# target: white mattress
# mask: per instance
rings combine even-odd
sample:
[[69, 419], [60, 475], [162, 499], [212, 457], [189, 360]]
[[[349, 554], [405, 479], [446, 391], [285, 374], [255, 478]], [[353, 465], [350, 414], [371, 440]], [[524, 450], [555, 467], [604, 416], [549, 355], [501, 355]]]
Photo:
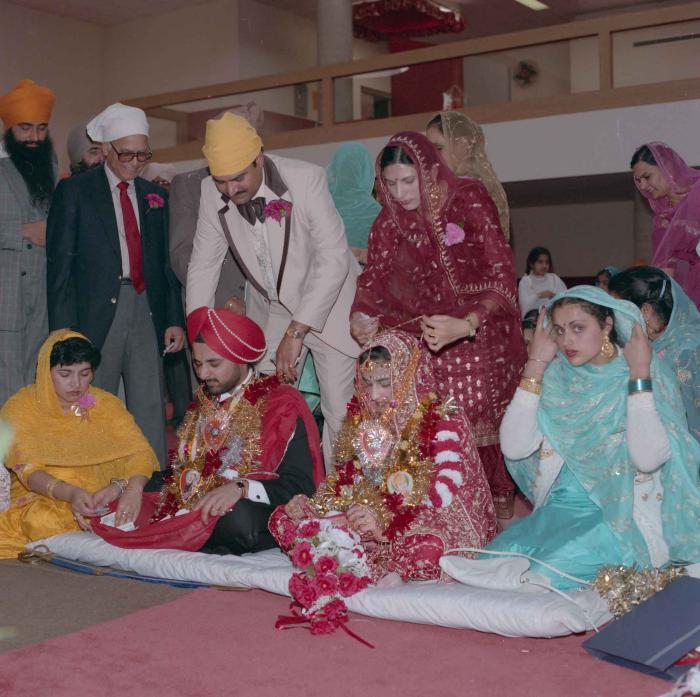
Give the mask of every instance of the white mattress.
[[[413, 582], [386, 589], [370, 588], [349, 599], [347, 604], [350, 610], [367, 616], [488, 632], [506, 636], [553, 637], [582, 632], [601, 626], [611, 619], [605, 604], [593, 591], [570, 591], [562, 595], [512, 579], [520, 577], [524, 560], [513, 560], [515, 565], [504, 572], [504, 560], [493, 560], [493, 570], [485, 567], [490, 561], [474, 562], [458, 557], [443, 557], [442, 567], [461, 582]], [[59, 535], [29, 544], [28, 549], [44, 545], [57, 555], [73, 560], [166, 579], [198, 582], [222, 586], [240, 586], [263, 589], [281, 595], [289, 595], [287, 587], [293, 568], [287, 557], [277, 549], [238, 557], [166, 550], [138, 550], [117, 548], [92, 533], [78, 532]]]

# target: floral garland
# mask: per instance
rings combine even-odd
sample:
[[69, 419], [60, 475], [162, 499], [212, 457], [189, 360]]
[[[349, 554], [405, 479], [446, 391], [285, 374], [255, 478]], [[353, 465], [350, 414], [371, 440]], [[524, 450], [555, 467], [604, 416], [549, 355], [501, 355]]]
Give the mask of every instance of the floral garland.
[[294, 602], [290, 606], [292, 615], [288, 617], [279, 617], [275, 626], [280, 629], [308, 622], [311, 634], [331, 634], [338, 628], [342, 628], [360, 641], [367, 644], [344, 626], [347, 621], [347, 607], [345, 599], [366, 588], [370, 583], [370, 573], [365, 551], [358, 535], [346, 527], [338, 525], [331, 518], [303, 520], [282, 544], [290, 547], [289, 555], [294, 565], [299, 571], [293, 574], [289, 582], [289, 590]]
[[261, 451], [261, 424], [268, 394], [280, 384], [276, 375], [252, 380], [244, 389], [240, 399], [231, 398], [226, 406], [222, 407], [200, 387], [195, 396], [194, 404], [188, 411], [177, 433], [179, 445], [165, 476], [161, 499], [151, 522], [173, 515], [183, 508], [192, 510], [198, 502], [210, 491], [231, 481], [224, 473], [231, 471], [241, 478], [259, 470]]
[[[362, 420], [361, 411], [355, 397], [348, 407], [348, 416], [336, 443], [336, 457], [340, 463], [321, 486], [310, 503], [320, 517], [331, 511], [345, 512], [354, 504], [361, 504], [367, 507], [374, 513], [385, 536], [391, 541], [408, 529], [419, 513], [428, 493], [434, 464], [431, 452], [438, 425], [445, 416], [443, 408], [435, 395], [431, 393], [423, 399], [409, 419], [388, 459], [383, 474], [383, 480], [379, 486], [375, 486], [365, 477], [353, 443], [355, 434]], [[413, 485], [409, 493], [389, 492], [388, 482], [392, 476], [399, 473], [409, 475]]]

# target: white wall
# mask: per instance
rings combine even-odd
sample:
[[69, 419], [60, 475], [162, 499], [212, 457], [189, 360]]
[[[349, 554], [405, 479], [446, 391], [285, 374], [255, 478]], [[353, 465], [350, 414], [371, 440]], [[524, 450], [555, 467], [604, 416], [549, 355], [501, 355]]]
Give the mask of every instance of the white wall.
[[104, 98], [106, 103], [169, 91], [235, 80], [240, 77], [238, 55], [238, 0], [214, 0], [210, 2], [187, 7], [171, 12], [142, 18], [106, 28], [104, 80]]
[[101, 109], [103, 100], [102, 81], [104, 29], [91, 24], [54, 16], [28, 9], [0, 0], [0, 94], [6, 93], [21, 79], [28, 78], [51, 88], [57, 95], [49, 130], [59, 158], [60, 171], [64, 173], [69, 165], [65, 145], [68, 132], [78, 122], [87, 120]]

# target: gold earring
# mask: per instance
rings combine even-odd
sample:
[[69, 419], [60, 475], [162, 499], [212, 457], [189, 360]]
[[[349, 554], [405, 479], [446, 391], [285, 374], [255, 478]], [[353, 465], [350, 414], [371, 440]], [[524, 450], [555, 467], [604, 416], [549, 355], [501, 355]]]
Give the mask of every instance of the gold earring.
[[615, 348], [608, 335], [606, 333], [603, 340], [600, 352], [601, 356], [606, 359], [611, 359], [615, 356], [616, 352]]

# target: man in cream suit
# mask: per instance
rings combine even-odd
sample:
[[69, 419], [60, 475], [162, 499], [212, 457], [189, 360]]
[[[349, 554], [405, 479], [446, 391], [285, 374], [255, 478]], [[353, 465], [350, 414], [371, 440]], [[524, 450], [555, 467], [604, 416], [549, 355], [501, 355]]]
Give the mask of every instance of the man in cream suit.
[[229, 249], [246, 276], [246, 313], [263, 328], [269, 349], [257, 367], [261, 372], [276, 372], [287, 381], [296, 382], [307, 349], [312, 353], [321, 391], [321, 408], [325, 421], [323, 443], [327, 469], [332, 468], [332, 446], [345, 414], [345, 408], [353, 392], [355, 360], [361, 349], [349, 333], [349, 316], [359, 268], [347, 244], [342, 223], [328, 191], [323, 168], [293, 159], [263, 155], [261, 139], [246, 119], [226, 113], [220, 119], [208, 121], [204, 150], [212, 176], [203, 179], [199, 218], [187, 276], [186, 301], [188, 313], [202, 306], [213, 306], [220, 270]]

